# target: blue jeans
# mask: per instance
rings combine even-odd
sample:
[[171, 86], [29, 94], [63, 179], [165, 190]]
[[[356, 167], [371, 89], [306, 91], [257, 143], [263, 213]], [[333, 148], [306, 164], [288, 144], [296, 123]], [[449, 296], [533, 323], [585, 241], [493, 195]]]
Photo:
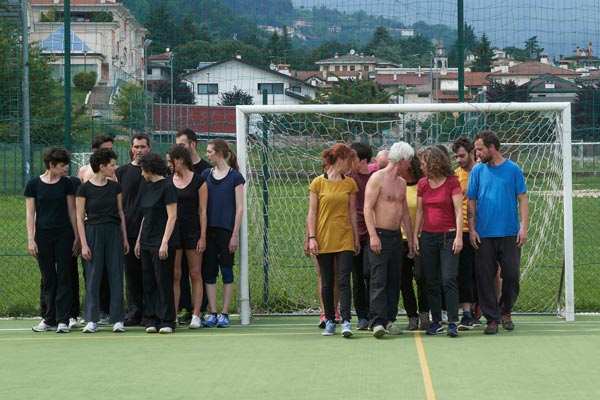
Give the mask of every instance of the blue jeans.
[[434, 233], [423, 231], [419, 240], [421, 259], [423, 266], [427, 283], [427, 292], [429, 305], [432, 315], [432, 322], [441, 322], [442, 298], [441, 288], [443, 287], [448, 317], [448, 321], [454, 323], [458, 322], [458, 286], [457, 282], [459, 255], [454, 253], [452, 249], [453, 243], [456, 236], [456, 232]]

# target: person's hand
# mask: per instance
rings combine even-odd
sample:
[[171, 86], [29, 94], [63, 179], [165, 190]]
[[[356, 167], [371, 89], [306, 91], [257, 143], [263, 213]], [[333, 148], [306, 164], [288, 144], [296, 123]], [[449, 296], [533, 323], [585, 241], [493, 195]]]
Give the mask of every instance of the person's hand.
[[361, 247], [360, 243], [360, 239], [357, 235], [357, 237], [355, 237], [354, 242], [355, 251], [355, 255], [358, 255], [360, 253]]
[[72, 255], [73, 257], [77, 257], [80, 253], [81, 249], [81, 242], [79, 237], [77, 236], [74, 241], [73, 243], [72, 250]]
[[232, 254], [237, 250], [239, 246], [238, 239], [237, 235], [232, 235], [232, 236], [229, 243], [229, 252]]
[[469, 230], [469, 237], [471, 245], [474, 249], [478, 249], [479, 248], [478, 246], [480, 242], [481, 244], [481, 240], [478, 234], [475, 230], [471, 230], [470, 232]]
[[518, 233], [517, 236], [517, 245], [520, 249], [521, 248], [527, 243], [528, 239], [528, 237], [527, 230], [521, 228]]
[[408, 241], [408, 252], [407, 257], [410, 259], [414, 259], [415, 255], [414, 245], [413, 241]]
[[37, 259], [38, 255], [38, 249], [37, 244], [34, 239], [30, 239], [29, 241], [28, 239], [28, 251], [30, 255], [36, 259]]
[[161, 243], [161, 245], [159, 249], [159, 258], [162, 260], [166, 260], [168, 257], [168, 243]]
[[197, 243], [196, 250], [197, 253], [202, 253], [205, 251], [206, 247], [206, 239], [204, 238], [200, 238]]
[[459, 254], [463, 247], [462, 235], [456, 237], [453, 243], [452, 249], [453, 249], [454, 254]]
[[418, 256], [420, 254], [419, 251], [419, 240], [417, 236], [415, 236], [413, 242], [413, 248], [415, 256]]
[[88, 245], [84, 246], [82, 246], [81, 253], [82, 258], [87, 261], [90, 261], [92, 257], [91, 250]]
[[310, 256], [309, 243], [310, 239], [309, 241], [308, 237], [305, 237], [304, 241], [303, 242], [303, 249], [304, 253], [306, 256]]
[[313, 238], [309, 238], [309, 251], [310, 255], [312, 255], [316, 256], [319, 254], [318, 245], [316, 238], [312, 237]]
[[137, 240], [134, 249], [134, 255], [139, 259], [141, 255], [140, 244], [139, 240], [138, 242]]
[[127, 255], [129, 253], [130, 249], [130, 247], [127, 239], [125, 238], [123, 242], [124, 254]]
[[370, 248], [372, 252], [378, 255], [381, 253], [382, 245], [381, 247], [381, 242], [378, 236], [376, 235], [372, 236], [370, 236]]

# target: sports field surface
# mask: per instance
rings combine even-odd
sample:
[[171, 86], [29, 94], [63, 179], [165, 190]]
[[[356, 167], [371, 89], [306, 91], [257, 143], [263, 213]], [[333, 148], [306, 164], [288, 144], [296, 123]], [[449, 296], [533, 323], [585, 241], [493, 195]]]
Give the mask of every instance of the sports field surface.
[[[554, 316], [514, 316], [516, 329], [510, 333], [500, 328], [498, 335], [483, 335], [483, 327], [461, 333], [457, 339], [443, 335], [427, 336], [422, 331], [410, 332], [377, 340], [367, 331], [355, 331], [352, 339], [345, 339], [339, 334], [324, 338], [316, 325], [318, 317], [255, 317], [250, 326], [240, 326], [237, 318], [232, 318], [232, 328], [190, 330], [184, 326], [171, 335], [146, 334], [142, 327], [129, 328], [125, 333], [114, 334], [108, 325], [95, 334], [83, 334], [79, 329], [68, 334], [35, 333], [30, 330], [39, 320], [0, 320], [1, 399], [57, 398], [62, 400], [77, 399], [342, 399], [526, 399], [598, 399], [598, 359], [600, 355], [600, 316], [577, 316], [575, 323], [567, 323]], [[406, 323], [406, 317], [398, 320], [403, 327]]]

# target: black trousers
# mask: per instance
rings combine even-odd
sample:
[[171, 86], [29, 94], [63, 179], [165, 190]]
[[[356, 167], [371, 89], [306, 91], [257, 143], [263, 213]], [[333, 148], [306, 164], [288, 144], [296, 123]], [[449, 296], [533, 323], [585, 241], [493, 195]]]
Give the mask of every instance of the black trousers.
[[376, 254], [369, 248], [370, 292], [370, 309], [373, 315], [372, 326], [382, 325], [386, 326], [388, 322], [395, 321], [398, 311], [398, 304], [400, 295], [402, 262], [402, 236], [400, 231], [376, 228], [377, 234], [381, 242], [381, 250], [380, 254]]
[[142, 274], [143, 278], [144, 298], [145, 303], [144, 316], [148, 320], [147, 324], [150, 325], [175, 328], [175, 321], [176, 317], [175, 310], [173, 286], [174, 276], [174, 262], [176, 249], [172, 248], [168, 249], [168, 258], [162, 261], [159, 257], [159, 247], [147, 246], [142, 245], [141, 250]]
[[[429, 312], [429, 307], [427, 297], [427, 292], [425, 276], [422, 266], [420, 256], [416, 256], [412, 259], [408, 257], [409, 250], [407, 241], [403, 241], [403, 258], [401, 284], [401, 291], [404, 307], [408, 317], [411, 318], [418, 317], [418, 313]], [[415, 294], [413, 283], [413, 277], [416, 283], [417, 294]]]
[[321, 293], [325, 309], [324, 312], [328, 321], [335, 321], [334, 286], [334, 262], [337, 272], [337, 278], [340, 296], [340, 313], [343, 321], [351, 321], [351, 303], [352, 297], [351, 293], [350, 278], [353, 266], [353, 251], [340, 251], [342, 252], [319, 254], [317, 257], [322, 284], [322, 289]]
[[144, 305], [144, 297], [141, 259], [137, 258], [134, 253], [134, 250], [137, 238], [128, 238], [130, 249], [129, 253], [125, 255], [124, 266], [125, 275], [127, 308], [126, 319], [138, 323], [142, 320]]
[[178, 307], [179, 310], [185, 309], [190, 312], [193, 310], [191, 295], [191, 291], [189, 269], [186, 254], [184, 249], [182, 253], [181, 264], [180, 296]]
[[365, 273], [368, 268], [368, 252], [364, 247], [369, 245], [367, 240], [361, 242], [361, 249], [359, 254], [353, 257], [352, 284], [354, 306], [358, 319], [369, 319], [369, 296], [368, 287], [366, 284], [366, 279], [367, 275]]
[[[476, 262], [478, 290], [478, 300], [483, 314], [489, 322], [493, 321], [499, 322], [501, 314], [510, 313], [518, 297], [520, 290], [520, 264], [521, 250], [517, 245], [515, 236], [510, 237], [482, 238], [476, 253]], [[497, 301], [495, 289], [495, 279], [499, 263], [501, 267], [502, 287], [501, 305]]]
[[472, 303], [476, 300], [474, 288], [476, 284], [475, 270], [474, 266], [475, 260], [475, 251], [470, 242], [468, 232], [463, 232], [463, 247], [459, 255], [458, 282], [458, 292], [459, 294], [458, 299], [459, 303], [469, 302]]
[[72, 272], [72, 248], [74, 240], [74, 235], [71, 228], [63, 229], [36, 230], [35, 239], [38, 249], [38, 264], [41, 274], [41, 296], [44, 300], [45, 307], [42, 307], [41, 316], [47, 324], [53, 326], [59, 323], [68, 324], [72, 303], [72, 284], [71, 280]]

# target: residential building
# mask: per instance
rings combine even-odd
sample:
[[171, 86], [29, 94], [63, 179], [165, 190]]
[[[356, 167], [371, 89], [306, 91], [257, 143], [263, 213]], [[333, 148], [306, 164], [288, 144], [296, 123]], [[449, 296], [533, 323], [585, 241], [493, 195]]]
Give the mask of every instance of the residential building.
[[519, 86], [529, 82], [530, 80], [546, 74], [550, 74], [569, 81], [574, 82], [581, 74], [571, 70], [550, 65], [545, 58], [546, 62], [536, 61], [528, 61], [510, 66], [502, 66], [498, 69], [493, 69], [492, 72], [488, 74], [488, 79], [504, 84], [508, 83], [511, 79]]
[[369, 80], [369, 74], [379, 68], [399, 67], [398, 65], [390, 61], [373, 56], [375, 55], [366, 56], [362, 53], [358, 54], [352, 49], [348, 54], [339, 56], [336, 52], [333, 58], [320, 60], [315, 63], [323, 74], [323, 77], [329, 82], [335, 82], [339, 79], [350, 79]]
[[[147, 32], [138, 22], [130, 11], [114, 0], [70, 0], [71, 26], [71, 66], [72, 76], [77, 72], [95, 70], [98, 74], [99, 83], [110, 86], [121, 80], [142, 82], [144, 63], [143, 40]], [[52, 62], [54, 77], [64, 78], [64, 51], [63, 42], [57, 39], [64, 31], [64, 0], [29, 0], [28, 17], [30, 24], [30, 42], [46, 43], [43, 54], [53, 55], [56, 60]]]
[[528, 82], [520, 86], [519, 90], [527, 93], [530, 102], [573, 102], [579, 89], [579, 87], [574, 83], [568, 80], [549, 74], [545, 74], [543, 75], [532, 79]]
[[182, 76], [182, 80], [192, 86], [195, 97], [195, 104], [208, 106], [217, 105], [220, 101], [221, 94], [239, 89], [253, 96], [255, 104], [262, 104], [263, 90], [268, 93], [268, 104], [298, 104], [308, 99], [315, 97], [315, 88], [304, 81], [285, 73], [278, 71], [275, 65], [268, 69], [243, 62], [240, 55], [232, 58], [213, 63], [207, 63], [203, 66]]

